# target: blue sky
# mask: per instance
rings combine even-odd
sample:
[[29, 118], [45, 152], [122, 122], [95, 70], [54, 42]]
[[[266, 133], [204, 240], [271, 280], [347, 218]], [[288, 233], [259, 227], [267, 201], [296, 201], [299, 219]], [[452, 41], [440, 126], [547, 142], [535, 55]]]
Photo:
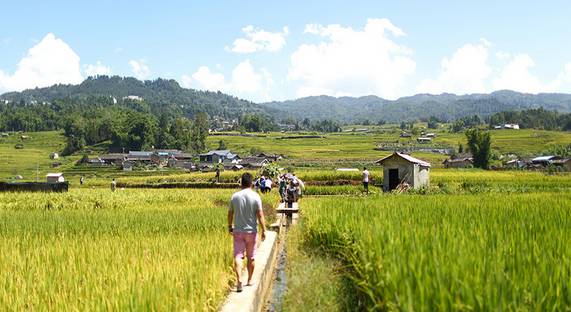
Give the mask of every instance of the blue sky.
[[279, 100], [319, 94], [356, 96], [374, 94], [391, 99], [422, 92], [433, 93], [451, 92], [460, 94], [509, 89], [525, 92], [571, 92], [571, 3], [564, 1], [549, 1], [548, 5], [535, 1], [373, 1], [194, 1], [105, 1], [14, 1], [2, 4], [3, 17], [0, 21], [0, 92], [50, 85], [54, 83], [77, 83], [90, 74], [112, 74], [150, 79], [159, 77], [176, 79], [185, 87], [218, 90], [256, 101]]

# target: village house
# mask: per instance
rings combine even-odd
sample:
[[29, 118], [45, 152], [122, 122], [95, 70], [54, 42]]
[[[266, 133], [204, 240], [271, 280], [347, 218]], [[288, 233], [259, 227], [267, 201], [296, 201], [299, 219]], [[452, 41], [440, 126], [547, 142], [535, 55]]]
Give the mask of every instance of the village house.
[[504, 165], [505, 168], [512, 169], [522, 169], [526, 168], [528, 161], [527, 161], [520, 159], [514, 159], [507, 161]]
[[214, 151], [210, 151], [207, 153], [201, 154], [199, 155], [199, 159], [201, 163], [207, 163], [214, 164], [222, 162], [226, 160], [230, 160], [231, 161], [240, 159], [238, 155], [231, 153], [230, 150], [212, 150]]
[[467, 154], [461, 154], [459, 155], [455, 155], [445, 160], [442, 164], [443, 164], [445, 168], [469, 168], [473, 167], [473, 158], [471, 155]]
[[104, 164], [109, 165], [121, 166], [124, 160], [125, 161], [127, 157], [127, 155], [125, 154], [114, 153], [112, 154], [107, 154], [99, 156], [99, 158]]
[[571, 158], [565, 159], [561, 158], [563, 159], [552, 160], [552, 165], [563, 168], [564, 171], [570, 171], [571, 173]]
[[531, 164], [536, 165], [540, 165], [546, 167], [552, 164], [553, 162], [554, 161], [563, 159], [561, 157], [557, 156], [538, 156], [540, 157], [536, 157], [531, 160]]
[[133, 169], [133, 162], [129, 161], [130, 160], [126, 160], [122, 162], [122, 170], [125, 171], [132, 171]]
[[402, 132], [400, 135], [401, 138], [411, 138], [412, 136], [411, 134], [406, 132]]
[[136, 162], [144, 164], [150, 164], [152, 161], [151, 155], [152, 157], [153, 152], [145, 151], [130, 151], [127, 156], [126, 159], [132, 162]]
[[432, 138], [426, 137], [418, 137], [417, 140], [417, 142], [423, 144], [427, 144], [432, 142]]
[[375, 162], [383, 166], [383, 191], [391, 191], [406, 183], [410, 187], [416, 189], [429, 185], [429, 172], [431, 165], [427, 162], [413, 157], [407, 154], [396, 152], [388, 156]]
[[502, 124], [504, 125], [500, 125], [494, 126], [494, 129], [507, 129], [518, 130], [520, 129], [519, 124]]
[[264, 157], [254, 156], [248, 156], [250, 157], [246, 157], [240, 161], [240, 164], [244, 167], [250, 169], [259, 169], [266, 165], [270, 163], [270, 162], [271, 161]]
[[61, 183], [65, 182], [65, 177], [64, 179], [63, 173], [48, 173], [46, 176], [47, 183]]
[[278, 161], [284, 158], [284, 156], [282, 155], [275, 154], [269, 153], [265, 153], [263, 152], [256, 155], [257, 157], [266, 158], [271, 162]]

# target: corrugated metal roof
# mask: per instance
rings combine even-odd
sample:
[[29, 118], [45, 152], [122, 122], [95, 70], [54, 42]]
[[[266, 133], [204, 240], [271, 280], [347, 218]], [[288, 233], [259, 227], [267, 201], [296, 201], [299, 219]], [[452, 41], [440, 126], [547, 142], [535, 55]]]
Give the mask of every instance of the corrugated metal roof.
[[413, 157], [407, 154], [395, 152], [395, 153], [392, 154], [377, 161], [377, 163], [379, 163], [381, 164], [386, 160], [394, 156], [397, 156], [402, 158], [410, 162], [418, 164], [421, 166], [427, 167], [431, 167], [430, 163], [427, 162]]
[[539, 157], [534, 158], [530, 161], [535, 162], [541, 162], [548, 161], [560, 158], [556, 156], [541, 156]]

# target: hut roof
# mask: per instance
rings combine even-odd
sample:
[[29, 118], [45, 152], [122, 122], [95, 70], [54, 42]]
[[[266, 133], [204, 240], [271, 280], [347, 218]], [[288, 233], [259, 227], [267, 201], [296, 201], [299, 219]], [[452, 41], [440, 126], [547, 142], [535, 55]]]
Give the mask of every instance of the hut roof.
[[424, 167], [431, 167], [430, 163], [427, 162], [413, 157], [407, 154], [396, 152], [392, 154], [381, 159], [376, 162], [382, 165], [385, 161], [393, 157], [399, 157], [406, 160], [406, 161], [417, 164]]

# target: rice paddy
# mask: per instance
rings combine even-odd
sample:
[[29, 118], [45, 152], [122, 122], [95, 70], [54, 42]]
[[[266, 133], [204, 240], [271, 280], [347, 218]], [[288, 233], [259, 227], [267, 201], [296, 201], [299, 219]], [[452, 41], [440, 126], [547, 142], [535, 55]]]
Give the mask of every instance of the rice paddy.
[[302, 231], [303, 242], [307, 248], [315, 248], [344, 262], [347, 269], [347, 275], [356, 289], [361, 306], [355, 309], [378, 310], [544, 310], [560, 311], [569, 310], [571, 305], [571, 197], [568, 193], [557, 193], [452, 195], [388, 195], [365, 198], [308, 198], [304, 200]]
[[[231, 281], [231, 240], [226, 230], [227, 202], [232, 190], [126, 190], [113, 193], [106, 189], [81, 189], [62, 194], [22, 193], [0, 193], [0, 294], [0, 310], [25, 310], [50, 311], [73, 310], [85, 311], [104, 310], [185, 310], [194, 311], [217, 310], [227, 292]], [[275, 201], [274, 197], [265, 197], [266, 202]]]

